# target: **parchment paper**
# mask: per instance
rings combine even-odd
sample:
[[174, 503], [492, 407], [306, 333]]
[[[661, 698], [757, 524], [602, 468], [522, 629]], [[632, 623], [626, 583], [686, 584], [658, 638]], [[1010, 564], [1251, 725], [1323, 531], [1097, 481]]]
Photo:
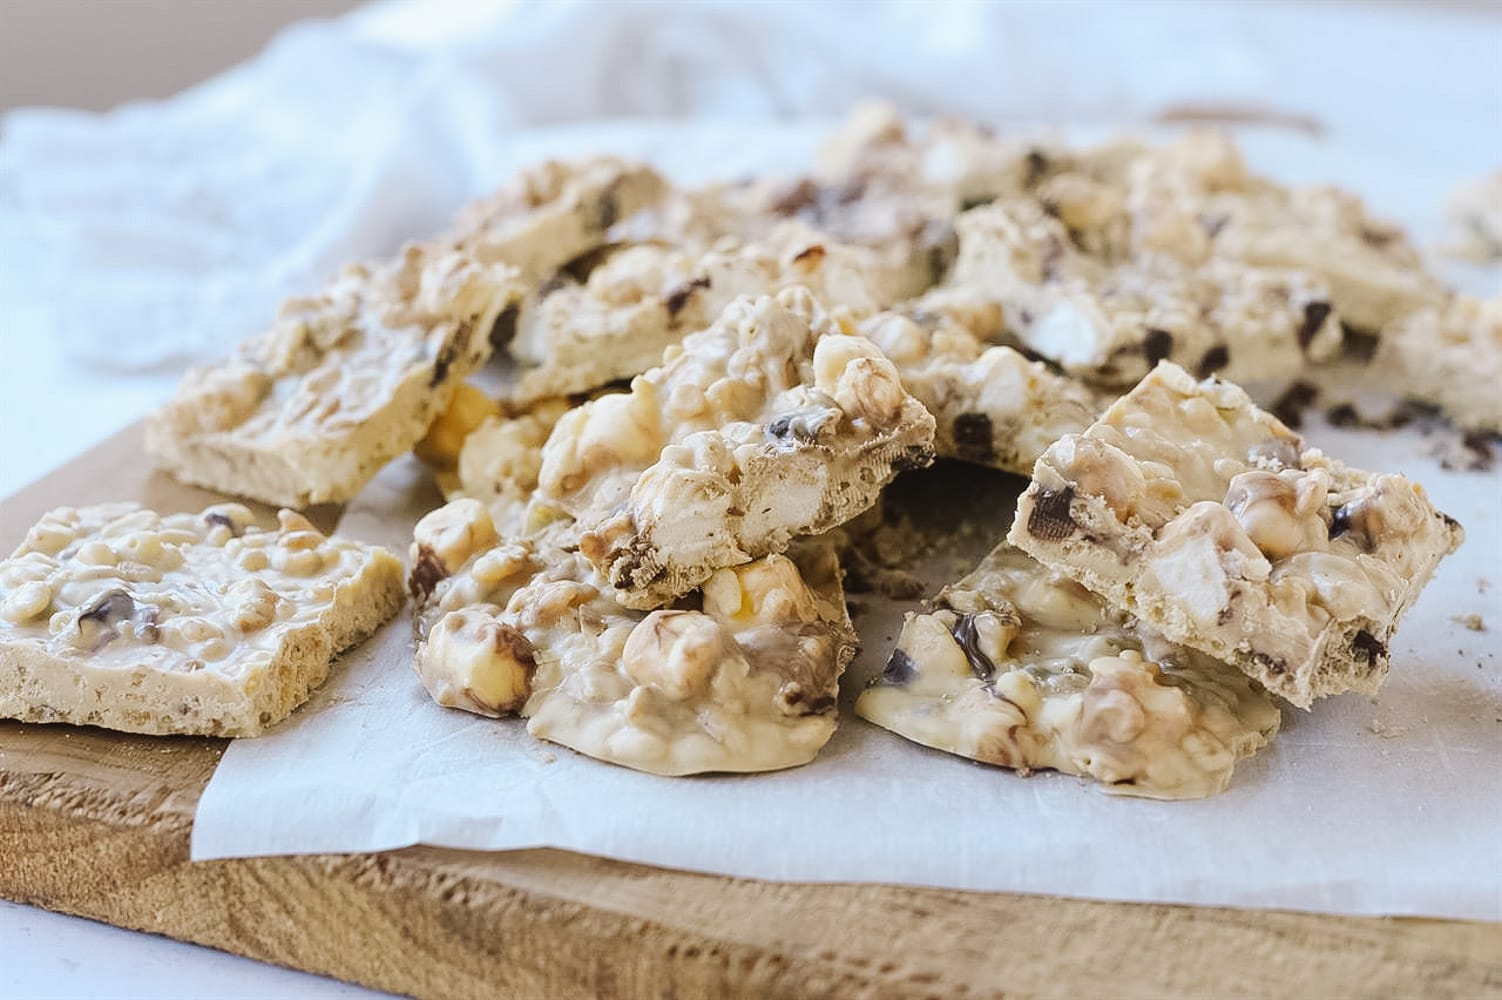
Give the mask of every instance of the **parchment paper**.
[[[776, 880], [885, 882], [1112, 899], [1502, 920], [1502, 477], [1496, 472], [1446, 472], [1431, 454], [1436, 439], [1413, 427], [1387, 433], [1329, 428], [1315, 420], [1305, 430], [1312, 443], [1363, 468], [1403, 471], [1424, 483], [1439, 506], [1465, 524], [1469, 542], [1443, 566], [1394, 639], [1392, 676], [1378, 700], [1351, 695], [1322, 701], [1309, 713], [1286, 707], [1283, 730], [1269, 749], [1239, 767], [1229, 792], [1208, 801], [1165, 803], [1114, 797], [1077, 778], [1046, 773], [1027, 778], [918, 747], [854, 717], [849, 703], [890, 651], [905, 605], [861, 594], [853, 598], [865, 647], [842, 684], [842, 727], [814, 764], [777, 774], [664, 779], [613, 767], [531, 739], [522, 720], [490, 721], [432, 705], [411, 670], [410, 618], [404, 614], [345, 661], [311, 703], [268, 737], [233, 742], [200, 802], [193, 832], [193, 858], [379, 850], [418, 844], [485, 850], [548, 846], [666, 867]], [[927, 527], [954, 526], [917, 567], [933, 590], [967, 570], [1004, 531], [1021, 480], [958, 464], [906, 474], [893, 498]], [[1439, 202], [1435, 173], [1274, 134], [1249, 137], [1255, 166], [1294, 180], [1332, 179], [1350, 184], [1424, 232]], [[413, 520], [439, 501], [414, 460], [390, 467], [344, 514], [340, 531], [405, 552]], [[1480, 613], [1485, 629], [1473, 632], [1457, 618]]]

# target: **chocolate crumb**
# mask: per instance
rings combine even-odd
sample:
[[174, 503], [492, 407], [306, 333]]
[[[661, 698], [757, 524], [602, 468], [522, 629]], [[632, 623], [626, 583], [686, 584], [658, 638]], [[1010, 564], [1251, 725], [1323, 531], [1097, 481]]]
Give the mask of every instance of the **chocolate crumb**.
[[1381, 661], [1385, 660], [1388, 654], [1387, 646], [1380, 640], [1363, 628], [1352, 637], [1352, 650], [1366, 657], [1369, 669], [1376, 669]]
[[1344, 428], [1361, 427], [1366, 426], [1366, 422], [1351, 403], [1340, 403], [1327, 409], [1325, 415], [1326, 419], [1332, 426]]

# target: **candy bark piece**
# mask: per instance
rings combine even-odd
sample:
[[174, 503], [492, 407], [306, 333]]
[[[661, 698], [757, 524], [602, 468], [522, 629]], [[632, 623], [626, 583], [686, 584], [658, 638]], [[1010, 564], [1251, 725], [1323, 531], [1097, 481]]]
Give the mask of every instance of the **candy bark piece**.
[[1439, 407], [1456, 425], [1471, 430], [1502, 434], [1502, 295], [1483, 300], [1458, 294], [1445, 307], [1423, 309], [1408, 316], [1385, 331], [1371, 365], [1380, 382], [1406, 397]]
[[520, 300], [522, 288], [512, 267], [483, 264], [446, 244], [410, 244], [395, 261], [348, 268], [318, 296], [288, 300], [271, 330], [246, 341], [225, 361], [187, 372], [173, 399], [146, 420], [146, 451], [179, 480], [271, 503], [295, 507], [350, 500], [388, 461], [413, 448], [448, 404], [456, 387], [489, 356], [489, 337], [501, 314]]
[[1063, 575], [1048, 570], [1004, 541], [971, 574], [941, 592], [928, 612], [909, 615], [885, 670], [860, 697], [855, 708], [859, 715], [914, 742], [1023, 773], [1049, 768], [1092, 778], [1112, 792], [1166, 799], [1205, 797], [1225, 790], [1236, 762], [1268, 743], [1280, 724], [1280, 711], [1262, 687], [1227, 664], [1158, 637]]
[[1297, 272], [1253, 267], [1238, 261], [1215, 259], [1187, 263], [1167, 254], [1093, 251], [1045, 205], [1032, 199], [1010, 199], [965, 213], [957, 222], [961, 248], [951, 281], [986, 294], [1003, 305], [1009, 330], [1032, 351], [1059, 364], [1066, 372], [1108, 386], [1128, 387], [1163, 359], [1178, 361], [1205, 376], [1217, 372], [1242, 380], [1296, 374], [1310, 361], [1326, 360], [1338, 353], [1342, 335], [1324, 287]]
[[793, 537], [832, 529], [873, 504], [882, 486], [902, 469], [925, 466], [933, 459], [934, 418], [903, 387], [894, 368], [867, 339], [842, 333], [803, 288], [792, 288], [772, 297], [736, 300], [711, 327], [668, 349], [662, 365], [634, 379], [630, 393], [603, 396], [567, 413], [558, 421], [545, 447], [534, 504], [575, 518], [581, 550], [632, 608], [659, 607], [704, 583], [717, 570], [784, 550]]
[[1421, 487], [1400, 475], [1367, 473], [1328, 458], [1253, 403], [1239, 387], [1213, 378], [1198, 382], [1180, 368], [1166, 361], [1082, 434], [1067, 435], [1043, 453], [1007, 539], [1169, 638], [1230, 663], [1301, 708], [1322, 696], [1348, 691], [1375, 692], [1389, 671], [1389, 638], [1443, 556], [1458, 547], [1464, 535], [1456, 521], [1435, 510]]
[[327, 678], [333, 657], [364, 639], [396, 613], [403, 600], [401, 562], [384, 550], [321, 534], [301, 515], [283, 510], [278, 530], [256, 529], [250, 511], [236, 503], [211, 506], [200, 514], [160, 515], [134, 504], [118, 503], [81, 508], [59, 508], [44, 516], [0, 569], [0, 716], [34, 722], [61, 722], [141, 733], [255, 736], [285, 718]]
[[583, 392], [642, 373], [660, 362], [664, 349], [708, 325], [738, 296], [773, 294], [790, 285], [806, 286], [820, 301], [836, 303], [854, 315], [866, 315], [903, 297], [914, 284], [871, 248], [835, 243], [804, 227], [782, 225], [763, 242], [699, 254], [650, 243], [622, 249], [591, 270], [584, 283], [561, 281], [552, 286], [535, 306], [525, 311], [510, 352], [525, 366], [514, 398], [519, 401]]
[[482, 261], [503, 263], [519, 268], [529, 279], [544, 280], [568, 262], [606, 244], [611, 227], [660, 201], [670, 189], [661, 176], [648, 166], [602, 156], [572, 162], [548, 161], [521, 171], [495, 193], [468, 205], [460, 215], [454, 232], [463, 247]]
[[832, 549], [826, 542], [801, 542], [789, 552], [716, 571], [690, 600], [649, 612], [624, 608], [608, 583], [580, 554], [556, 547], [546, 535], [518, 541], [498, 537], [482, 503], [460, 499], [422, 519], [414, 532], [412, 589], [417, 601], [417, 673], [436, 703], [492, 717], [515, 714], [529, 718], [528, 732], [602, 760], [661, 775], [775, 770], [808, 762], [837, 728], [837, 681], [856, 648]]
[[902, 314], [881, 312], [858, 327], [892, 362], [905, 386], [936, 418], [935, 453], [1025, 475], [1047, 446], [1065, 434], [1084, 430], [1106, 406], [1107, 397], [1079, 381], [1058, 373], [1005, 345], [988, 345], [965, 328], [943, 319], [927, 327]]

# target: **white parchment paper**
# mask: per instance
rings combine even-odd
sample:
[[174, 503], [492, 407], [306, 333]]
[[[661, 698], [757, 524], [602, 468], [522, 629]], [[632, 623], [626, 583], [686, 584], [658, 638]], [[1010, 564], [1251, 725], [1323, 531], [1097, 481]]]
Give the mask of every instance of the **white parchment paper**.
[[[1386, 433], [1332, 429], [1315, 421], [1305, 430], [1312, 442], [1361, 467], [1414, 475], [1468, 531], [1468, 543], [1445, 563], [1394, 639], [1392, 677], [1379, 698], [1328, 698], [1308, 713], [1286, 708], [1283, 730], [1269, 749], [1240, 767], [1228, 793], [1203, 802], [1163, 803], [1114, 797], [1079, 779], [1050, 773], [1024, 778], [910, 744], [853, 716], [849, 703], [891, 649], [904, 606], [863, 594], [854, 599], [865, 648], [844, 683], [841, 729], [814, 764], [777, 774], [666, 779], [619, 769], [531, 739], [522, 720], [487, 720], [432, 705], [411, 670], [410, 618], [405, 614], [346, 660], [311, 703], [270, 736], [233, 742], [199, 804], [193, 835], [193, 858], [381, 850], [417, 844], [492, 850], [547, 846], [667, 867], [777, 880], [886, 882], [1113, 899], [1502, 920], [1502, 473], [1443, 471], [1422, 429]], [[919, 568], [933, 589], [963, 572], [1004, 532], [1020, 480], [952, 464], [907, 475], [897, 495], [928, 526], [969, 523], [975, 530], [949, 535]], [[1433, 232], [1439, 169], [1338, 150], [1298, 137], [1260, 133], [1246, 137], [1254, 166], [1294, 181], [1340, 180], [1423, 232]], [[339, 530], [405, 552], [413, 519], [438, 500], [412, 460], [389, 468], [346, 512]], [[749, 150], [732, 132], [690, 129], [697, 137], [690, 166], [716, 173], [790, 164], [808, 138]], [[641, 151], [642, 132], [628, 127], [596, 133], [570, 131], [563, 146]], [[1486, 630], [1473, 632], [1457, 619], [1480, 613]], [[686, 149], [655, 147], [668, 162]]]

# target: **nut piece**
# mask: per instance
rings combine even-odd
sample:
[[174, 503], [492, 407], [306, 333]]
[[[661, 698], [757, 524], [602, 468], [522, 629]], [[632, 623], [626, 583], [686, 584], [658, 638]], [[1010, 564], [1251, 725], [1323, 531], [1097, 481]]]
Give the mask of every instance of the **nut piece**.
[[497, 541], [497, 534], [490, 513], [483, 502], [471, 498], [460, 498], [426, 515], [414, 526], [414, 540], [411, 556], [414, 565], [429, 558], [436, 560], [448, 576], [454, 573], [475, 553], [493, 547]]
[[1281, 559], [1300, 551], [1321, 550], [1327, 546], [1328, 529], [1317, 512], [1323, 508], [1328, 489], [1320, 477], [1312, 475], [1295, 475], [1295, 481], [1273, 472], [1254, 470], [1235, 475], [1230, 481], [1224, 503], [1256, 546], [1271, 560]]
[[782, 555], [773, 555], [757, 561], [717, 571], [703, 587], [703, 608], [705, 615], [730, 623], [737, 629], [753, 625], [817, 621], [818, 615], [815, 600], [793, 561]]
[[659, 610], [651, 613], [633, 629], [624, 646], [622, 664], [626, 673], [639, 684], [651, 686], [670, 699], [684, 701], [707, 687], [718, 665], [726, 654], [728, 636], [720, 625], [705, 614], [689, 611]]
[[440, 620], [418, 652], [415, 667], [424, 686], [436, 703], [494, 718], [519, 711], [528, 699], [537, 663], [532, 645], [520, 631], [495, 619], [500, 610], [492, 605], [482, 605], [451, 612]]

